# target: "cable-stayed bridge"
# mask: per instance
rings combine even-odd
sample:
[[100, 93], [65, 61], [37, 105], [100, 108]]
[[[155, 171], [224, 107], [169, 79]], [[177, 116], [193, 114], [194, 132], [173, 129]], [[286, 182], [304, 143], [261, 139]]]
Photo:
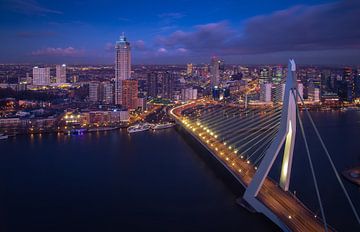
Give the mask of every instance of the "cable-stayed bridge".
[[[274, 96], [280, 96], [281, 101], [251, 108], [221, 103], [207, 99], [201, 99], [173, 108], [170, 113], [177, 123], [202, 144], [246, 189], [244, 195], [238, 202], [249, 210], [262, 213], [276, 224], [284, 231], [336, 231], [327, 222], [315, 172], [306, 135], [299, 111], [298, 102], [304, 104], [302, 97], [297, 90], [296, 69], [294, 60], [289, 60], [288, 73], [287, 77], [275, 87]], [[315, 214], [288, 190], [291, 178], [292, 163], [294, 151], [295, 138], [297, 129], [299, 130], [303, 140], [314, 186], [320, 214]], [[349, 204], [356, 220], [360, 225], [360, 219], [351, 199], [345, 188], [319, 132], [306, 107], [303, 108], [314, 129], [322, 147]], [[267, 176], [275, 160], [279, 155], [283, 157], [279, 183]]]

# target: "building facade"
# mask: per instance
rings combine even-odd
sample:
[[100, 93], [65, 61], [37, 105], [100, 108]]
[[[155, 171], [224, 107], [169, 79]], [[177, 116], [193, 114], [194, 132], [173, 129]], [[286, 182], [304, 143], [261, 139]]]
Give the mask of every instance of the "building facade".
[[66, 65], [64, 64], [60, 65], [56, 65], [56, 83], [66, 83]]
[[36, 66], [36, 67], [33, 68], [33, 79], [32, 84], [35, 85], [49, 85], [50, 83], [50, 68], [40, 68]]
[[219, 85], [220, 77], [220, 69], [219, 71], [220, 60], [216, 57], [212, 57], [211, 61], [210, 74], [210, 84], [211, 88], [215, 88], [214, 87]]
[[138, 81], [133, 79], [127, 79], [122, 81], [122, 106], [130, 110], [132, 110], [137, 109], [138, 105]]
[[115, 104], [120, 105], [122, 104], [122, 98], [123, 100], [122, 91], [122, 81], [131, 78], [131, 51], [130, 44], [127, 40], [124, 34], [122, 36], [121, 34], [119, 41], [116, 42], [115, 49], [116, 54], [115, 55]]

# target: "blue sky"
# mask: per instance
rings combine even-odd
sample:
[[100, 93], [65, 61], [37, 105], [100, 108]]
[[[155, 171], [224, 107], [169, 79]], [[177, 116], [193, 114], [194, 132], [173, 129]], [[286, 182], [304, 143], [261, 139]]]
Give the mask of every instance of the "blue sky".
[[179, 0], [175, 1], [82, 1], [0, 0], [0, 62], [7, 63], [15, 62], [44, 63], [91, 63], [108, 64], [113, 63], [114, 57], [113, 47], [121, 32], [125, 33], [132, 46], [133, 62], [139, 64], [158, 64], [207, 63], [212, 55], [220, 56], [228, 63], [256, 64], [261, 63], [286, 63], [287, 57], [295, 57], [299, 63], [310, 64], [360, 64], [360, 4], [357, 0], [339, 1], [273, 1], [265, 0], [242, 1], [238, 0], [204, 1]]

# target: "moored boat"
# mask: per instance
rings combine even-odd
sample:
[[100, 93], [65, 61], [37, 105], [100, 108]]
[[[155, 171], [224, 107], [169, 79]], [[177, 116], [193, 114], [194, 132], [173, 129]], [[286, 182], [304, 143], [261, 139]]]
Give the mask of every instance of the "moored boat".
[[169, 122], [167, 123], [158, 124], [154, 125], [152, 129], [154, 130], [158, 130], [170, 128], [174, 126], [176, 124], [172, 123]]
[[0, 140], [3, 140], [8, 139], [8, 135], [2, 134], [0, 134]]
[[128, 133], [133, 133], [137, 132], [146, 131], [150, 129], [151, 127], [151, 125], [147, 123], [140, 123], [142, 124], [138, 124], [128, 127], [127, 129]]

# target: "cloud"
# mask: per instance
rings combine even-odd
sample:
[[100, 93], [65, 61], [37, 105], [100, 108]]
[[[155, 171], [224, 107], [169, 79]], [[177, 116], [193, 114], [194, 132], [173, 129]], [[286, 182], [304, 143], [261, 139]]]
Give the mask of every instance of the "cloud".
[[58, 57], [56, 56], [69, 57], [78, 57], [83, 55], [84, 54], [84, 50], [81, 49], [79, 50], [72, 47], [60, 48], [47, 47], [47, 48], [40, 49], [32, 52], [31, 55], [34, 56], [51, 56]]
[[161, 36], [156, 39], [155, 44], [168, 50], [182, 48], [186, 49], [190, 52], [200, 55], [210, 55], [215, 53], [219, 55], [225, 55], [263, 54], [267, 53], [289, 51], [307, 51], [341, 49], [360, 49], [360, 28], [358, 24], [360, 21], [360, 1], [351, 0], [332, 3], [311, 6], [303, 5], [299, 5], [269, 14], [253, 17], [243, 22], [242, 30], [230, 26], [227, 21], [223, 21], [207, 24], [194, 26], [191, 31], [186, 31], [178, 30], [166, 36]]
[[163, 48], [160, 48], [156, 51], [160, 54], [163, 53], [167, 53], [168, 52], [167, 49]]
[[161, 36], [157, 38], [155, 43], [160, 46], [163, 46], [167, 48], [176, 49], [181, 48], [193, 51], [194, 52], [204, 52], [211, 51], [225, 47], [227, 42], [227, 38], [233, 38], [236, 34], [234, 30], [230, 28], [227, 21], [221, 21], [221, 22], [205, 24], [206, 25], [199, 25], [195, 26], [193, 31], [187, 32], [180, 30], [174, 32], [168, 36]]
[[302, 6], [304, 5], [295, 6], [285, 10], [275, 12], [269, 15], [255, 17], [247, 21], [243, 35], [239, 41], [235, 41], [234, 46], [239, 48], [245, 53], [273, 52], [282, 51], [299, 51], [318, 50], [337, 49], [360, 48], [360, 29], [357, 24], [360, 22], [360, 1], [350, 0], [352, 1], [342, 1], [334, 3], [311, 6]]
[[186, 53], [188, 50], [184, 48], [177, 48], [176, 51], [180, 53]]
[[53, 37], [57, 35], [57, 33], [52, 31], [21, 31], [16, 33], [16, 36], [22, 38], [29, 38], [46, 37]]
[[63, 12], [56, 10], [50, 9], [43, 6], [35, 0], [5, 0], [5, 6], [11, 10], [22, 14], [29, 15], [34, 15], [43, 16], [49, 14], [62, 14]]

